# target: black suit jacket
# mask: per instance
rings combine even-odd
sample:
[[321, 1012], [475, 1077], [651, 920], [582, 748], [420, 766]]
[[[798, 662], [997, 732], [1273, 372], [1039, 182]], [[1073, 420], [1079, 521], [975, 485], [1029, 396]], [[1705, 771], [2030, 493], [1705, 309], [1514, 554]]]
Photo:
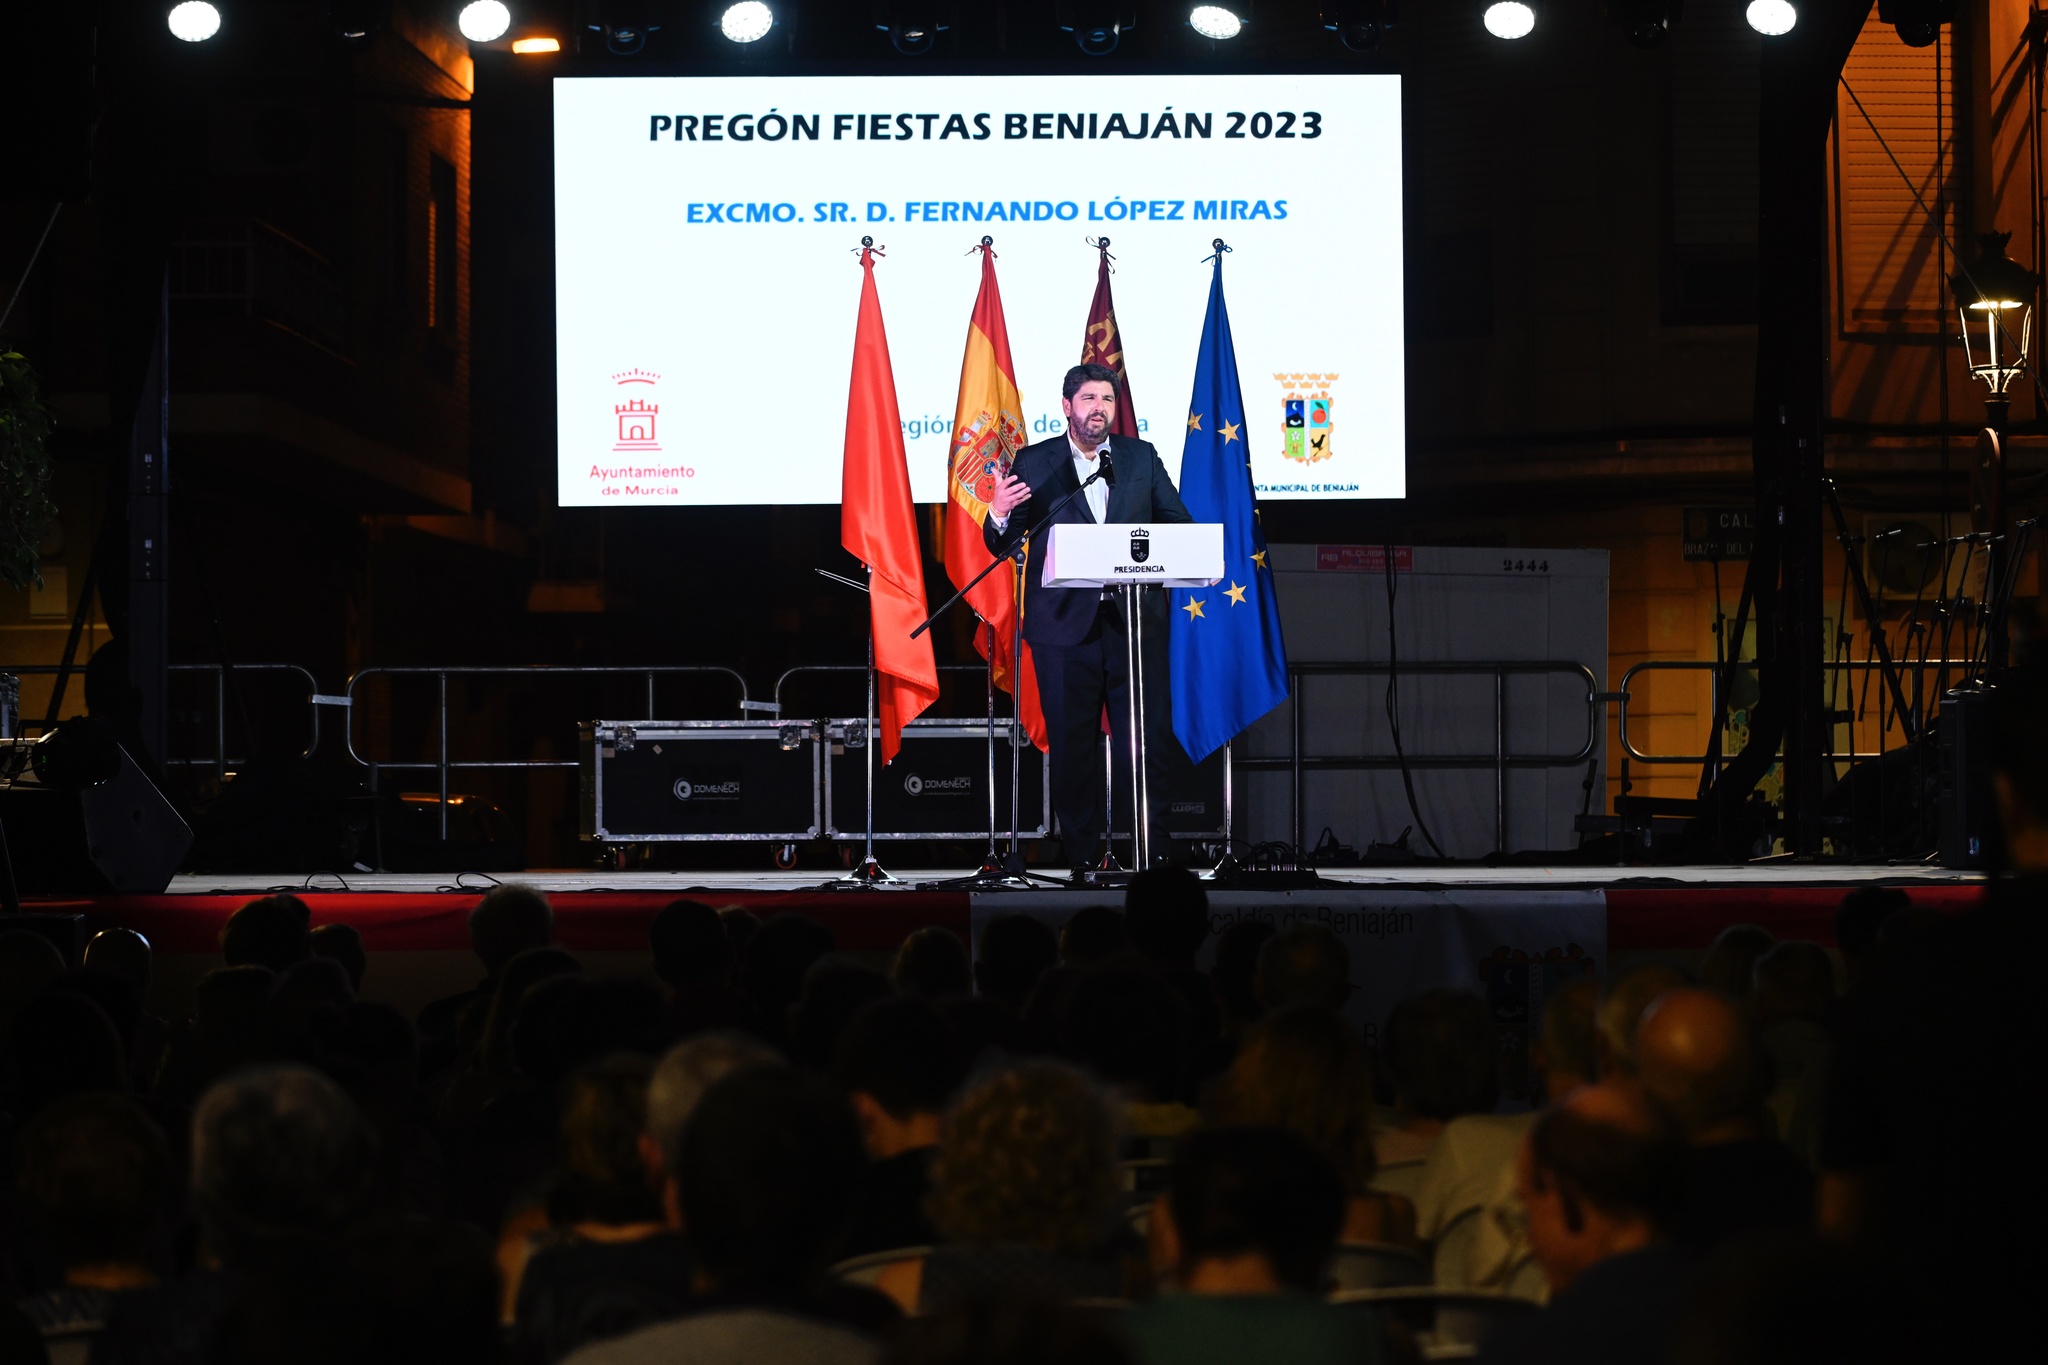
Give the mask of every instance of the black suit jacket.
[[[1192, 520], [1152, 445], [1139, 439], [1112, 436], [1108, 442], [1116, 477], [1107, 506], [1106, 523], [1186, 523]], [[1031, 497], [1012, 511], [1006, 530], [998, 530], [992, 518], [984, 523], [985, 545], [998, 556], [1012, 549], [1014, 537], [1033, 525], [1055, 503], [1079, 487], [1070, 441], [1064, 433], [1019, 451], [1012, 471], [1032, 488]], [[1032, 539], [1025, 574], [1024, 637], [1033, 644], [1074, 645], [1084, 640], [1098, 612], [1101, 593], [1093, 589], [1063, 589], [1042, 587], [1043, 561], [1048, 535], [1042, 532]], [[1162, 593], [1143, 593], [1147, 637], [1164, 646], [1167, 613]], [[1085, 494], [1066, 504], [1051, 523], [1094, 523]]]

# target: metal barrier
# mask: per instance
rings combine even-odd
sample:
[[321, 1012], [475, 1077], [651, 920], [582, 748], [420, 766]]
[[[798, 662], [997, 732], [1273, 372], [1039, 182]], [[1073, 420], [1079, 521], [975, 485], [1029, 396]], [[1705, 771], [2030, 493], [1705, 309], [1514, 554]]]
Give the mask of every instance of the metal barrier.
[[[1618, 737], [1624, 756], [1630, 761], [1648, 764], [1704, 765], [1712, 756], [1707, 753], [1676, 755], [1643, 753], [1636, 748], [1629, 735], [1629, 707], [1632, 682], [1639, 673], [1709, 671], [1714, 675], [1707, 716], [1719, 715], [1720, 671], [1728, 666], [1709, 660], [1649, 660], [1634, 665], [1625, 672], [1612, 698], [1618, 706]], [[1901, 673], [1914, 673], [1916, 698], [1920, 690], [1917, 675], [1928, 669], [1939, 669], [1937, 676], [1949, 669], [1963, 670], [1962, 677], [1979, 666], [1966, 660], [1929, 659], [1895, 664]], [[1846, 719], [1851, 726], [1851, 750], [1828, 755], [1835, 761], [1855, 762], [1884, 757], [1888, 749], [1866, 752], [1854, 748], [1854, 725], [1867, 717], [1866, 707], [1850, 712], [1836, 711], [1837, 724]], [[1845, 660], [1827, 664], [1828, 673], [1861, 672], [1867, 676], [1883, 666], [1876, 660]], [[1882, 688], [1878, 692], [1880, 736], [1889, 731], [1891, 722]], [[1754, 671], [1755, 661], [1740, 661], [1735, 668]], [[1939, 696], [1932, 698], [1938, 707]]]
[[[785, 670], [776, 680], [772, 694], [773, 704], [778, 714], [782, 708], [782, 696], [785, 683], [795, 675], [811, 673], [852, 673], [864, 675], [867, 671], [867, 665], [802, 665]], [[938, 673], [970, 673], [980, 676], [986, 676], [987, 664], [938, 665]], [[949, 718], [962, 721], [985, 718], [985, 712], [971, 717]], [[1000, 711], [997, 717], [999, 722], [1007, 719]]]
[[[719, 674], [730, 678], [738, 688], [738, 708], [743, 719], [751, 712], [776, 710], [772, 704], [751, 701], [744, 677], [733, 669], [717, 666], [613, 666], [527, 665], [520, 666], [374, 667], [362, 669], [350, 678], [344, 702], [350, 713], [345, 735], [348, 758], [369, 770], [372, 790], [377, 790], [377, 775], [381, 770], [434, 771], [437, 775], [439, 802], [439, 835], [445, 843], [448, 832], [449, 775], [452, 770], [553, 769], [581, 767], [579, 760], [511, 759], [481, 760], [451, 759], [448, 719], [448, 684], [450, 677], [500, 677], [642, 675], [646, 684], [646, 719], [656, 719], [656, 679], [665, 676]], [[358, 687], [367, 679], [377, 677], [426, 676], [437, 680], [437, 758], [433, 761], [387, 761], [364, 757], [354, 745], [354, 711]]]
[[[1307, 676], [1360, 676], [1491, 676], [1494, 681], [1494, 746], [1491, 754], [1407, 755], [1404, 766], [1412, 769], [1495, 770], [1496, 852], [1505, 852], [1506, 773], [1509, 768], [1571, 767], [1591, 760], [1598, 746], [1604, 713], [1596, 675], [1584, 665], [1573, 661], [1452, 662], [1374, 663], [1289, 662], [1290, 751], [1286, 756], [1234, 756], [1233, 767], [1242, 770], [1289, 770], [1293, 843], [1298, 850], [1304, 845], [1303, 774], [1310, 770], [1381, 770], [1402, 768], [1404, 759], [1396, 755], [1304, 756], [1300, 681]], [[1508, 676], [1559, 675], [1582, 679], [1586, 687], [1587, 729], [1585, 741], [1575, 753], [1521, 755], [1508, 752], [1505, 690]]]
[[[213, 768], [217, 779], [224, 782], [228, 769], [246, 764], [250, 759], [227, 754], [227, 670], [219, 663], [169, 665], [172, 674], [211, 674], [213, 678], [214, 751], [212, 757], [165, 758], [162, 768]], [[295, 674], [305, 680], [308, 727], [306, 743], [295, 757], [310, 757], [317, 749], [321, 738], [319, 687], [313, 674], [302, 666], [282, 663], [233, 664], [232, 671], [237, 674]], [[53, 676], [62, 671], [59, 665], [10, 665], [4, 671], [17, 675]], [[41, 721], [22, 720], [23, 727], [41, 729]], [[82, 676], [83, 665], [74, 665], [71, 671]]]

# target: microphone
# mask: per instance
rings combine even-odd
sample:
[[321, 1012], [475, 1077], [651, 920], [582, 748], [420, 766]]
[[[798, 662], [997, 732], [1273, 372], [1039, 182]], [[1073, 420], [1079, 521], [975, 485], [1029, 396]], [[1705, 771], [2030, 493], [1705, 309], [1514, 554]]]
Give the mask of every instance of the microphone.
[[1099, 465], [1099, 476], [1105, 484], [1114, 487], [1116, 483], [1115, 473], [1109, 450], [1105, 447], [1100, 450], [1098, 455]]

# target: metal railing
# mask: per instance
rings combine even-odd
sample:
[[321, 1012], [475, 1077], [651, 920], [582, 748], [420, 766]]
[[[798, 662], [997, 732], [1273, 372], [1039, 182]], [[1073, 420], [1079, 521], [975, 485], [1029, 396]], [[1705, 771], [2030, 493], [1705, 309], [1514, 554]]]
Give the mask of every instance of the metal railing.
[[[224, 781], [228, 770], [248, 763], [248, 756], [237, 758], [228, 754], [227, 670], [219, 663], [169, 665], [172, 674], [212, 674], [213, 686], [213, 756], [165, 757], [163, 768], [213, 768], [217, 780]], [[234, 674], [297, 674], [306, 683], [307, 740], [295, 757], [309, 757], [317, 750], [321, 736], [317, 681], [312, 673], [300, 665], [284, 663], [233, 664]], [[60, 665], [8, 665], [3, 671], [20, 676], [55, 676], [62, 670]], [[22, 717], [23, 729], [42, 729], [42, 721]], [[83, 676], [83, 665], [74, 665], [70, 672]]]
[[[1489, 754], [1407, 754], [1404, 765], [1411, 769], [1495, 771], [1495, 852], [1506, 852], [1506, 774], [1509, 769], [1572, 767], [1592, 760], [1600, 742], [1605, 694], [1599, 693], [1597, 676], [1586, 666], [1574, 661], [1501, 661], [1419, 662], [1393, 664], [1390, 671], [1399, 676], [1491, 676], [1493, 680], [1493, 748]], [[1304, 724], [1301, 683], [1304, 678], [1330, 676], [1387, 676], [1391, 666], [1383, 662], [1289, 662], [1289, 751], [1285, 756], [1236, 754], [1232, 764], [1238, 770], [1285, 770], [1291, 773], [1290, 793], [1292, 842], [1298, 850], [1305, 844], [1303, 777], [1307, 771], [1399, 769], [1405, 760], [1395, 754], [1308, 756], [1303, 753]], [[1508, 751], [1506, 685], [1509, 676], [1564, 676], [1584, 681], [1587, 713], [1586, 738], [1577, 750], [1568, 754], [1516, 754]]]
[[[866, 674], [867, 666], [863, 664], [840, 665], [801, 665], [785, 670], [776, 680], [772, 694], [773, 703], [778, 712], [782, 709], [784, 685], [793, 677], [800, 674], [841, 673]], [[938, 665], [937, 671], [941, 674], [952, 673], [970, 673], [979, 677], [987, 675], [987, 664]], [[945, 718], [954, 723], [972, 719], [984, 719], [985, 711], [971, 716]], [[1005, 722], [1008, 718], [1000, 708], [997, 713], [997, 722]], [[1009, 695], [998, 688], [998, 696]]]
[[[638, 675], [645, 677], [645, 717], [608, 717], [608, 719], [656, 719], [656, 682], [659, 677], [690, 675], [722, 675], [731, 679], [738, 689], [738, 708], [743, 718], [751, 712], [772, 710], [770, 704], [751, 701], [744, 677], [733, 669], [717, 666], [617, 666], [525, 665], [517, 666], [370, 667], [352, 675], [345, 695], [350, 717], [345, 732], [348, 757], [369, 771], [372, 792], [376, 790], [380, 771], [435, 771], [439, 801], [439, 838], [445, 842], [448, 836], [449, 776], [454, 770], [543, 769], [579, 768], [577, 759], [453, 759], [450, 754], [449, 711], [449, 678], [454, 677], [543, 677]], [[398, 761], [366, 757], [356, 750], [354, 716], [359, 685], [374, 677], [433, 677], [437, 683], [437, 757], [433, 760]]]

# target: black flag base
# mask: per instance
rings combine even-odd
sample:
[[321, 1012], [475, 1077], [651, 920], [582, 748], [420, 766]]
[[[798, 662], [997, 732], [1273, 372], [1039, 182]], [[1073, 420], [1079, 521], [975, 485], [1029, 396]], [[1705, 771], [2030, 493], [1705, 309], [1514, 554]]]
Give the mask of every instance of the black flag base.
[[845, 876], [825, 884], [827, 888], [844, 890], [851, 889], [864, 889], [884, 886], [907, 887], [909, 883], [888, 873], [870, 852], [860, 864]]

